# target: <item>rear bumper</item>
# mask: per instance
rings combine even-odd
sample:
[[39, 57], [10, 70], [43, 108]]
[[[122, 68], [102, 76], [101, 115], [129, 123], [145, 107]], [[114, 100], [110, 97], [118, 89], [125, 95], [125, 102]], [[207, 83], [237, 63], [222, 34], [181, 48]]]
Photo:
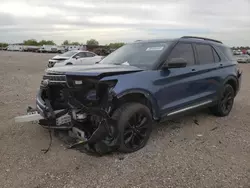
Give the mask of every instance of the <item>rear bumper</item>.
[[234, 95], [237, 95], [241, 87], [242, 77], [243, 72], [241, 71], [240, 70], [237, 74], [238, 83], [236, 91], [236, 94]]

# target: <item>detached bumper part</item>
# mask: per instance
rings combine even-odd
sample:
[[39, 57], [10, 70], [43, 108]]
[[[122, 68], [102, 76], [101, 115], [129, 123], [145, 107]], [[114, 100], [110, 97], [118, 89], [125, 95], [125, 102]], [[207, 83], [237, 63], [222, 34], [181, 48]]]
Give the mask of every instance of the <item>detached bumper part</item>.
[[38, 113], [33, 113], [35, 114], [30, 114], [22, 116], [19, 116], [15, 117], [15, 122], [21, 123], [24, 122], [28, 122], [37, 121], [42, 119], [45, 118]]
[[93, 145], [99, 142], [104, 139], [107, 135], [108, 133], [105, 127], [105, 126], [104, 122], [101, 122], [97, 129], [96, 129], [88, 140], [85, 136], [85, 132], [75, 127], [72, 127], [72, 130], [69, 131], [69, 135], [75, 138], [77, 138], [82, 142], [77, 142], [77, 143], [72, 145], [70, 148], [74, 147], [75, 145], [84, 144], [88, 144]]

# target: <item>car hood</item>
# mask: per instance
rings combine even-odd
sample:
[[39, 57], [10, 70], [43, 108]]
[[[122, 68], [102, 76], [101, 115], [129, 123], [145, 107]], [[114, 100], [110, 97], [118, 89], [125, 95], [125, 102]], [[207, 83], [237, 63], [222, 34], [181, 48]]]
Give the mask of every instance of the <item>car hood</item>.
[[50, 74], [63, 74], [67, 75], [86, 76], [101, 77], [106, 76], [110, 76], [114, 75], [130, 73], [135, 72], [141, 71], [143, 70], [137, 67], [127, 65], [99, 64], [95, 64], [93, 65], [71, 65], [60, 67], [49, 68], [46, 72]]
[[54, 60], [66, 60], [70, 58], [71, 57], [65, 57], [58, 55], [55, 56], [51, 59]]

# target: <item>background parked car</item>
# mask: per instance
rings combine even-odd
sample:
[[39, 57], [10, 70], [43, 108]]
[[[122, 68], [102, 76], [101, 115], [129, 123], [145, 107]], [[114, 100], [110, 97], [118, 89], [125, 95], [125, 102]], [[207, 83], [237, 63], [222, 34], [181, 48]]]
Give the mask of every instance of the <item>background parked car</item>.
[[233, 54], [236, 55], [240, 55], [244, 53], [240, 50], [233, 50]]
[[237, 55], [235, 56], [238, 63], [250, 63], [250, 56], [246, 54], [241, 54], [243, 55]]
[[86, 51], [76, 50], [72, 50], [67, 52], [56, 56], [49, 60], [48, 67], [50, 68], [55, 66], [56, 67], [68, 65], [72, 65], [95, 64], [102, 60], [103, 58], [103, 56], [99, 56], [96, 54], [92, 52]]
[[38, 51], [38, 52], [43, 53], [52, 53], [52, 52], [56, 53], [57, 51], [57, 46], [55, 45], [45, 45], [41, 46], [39, 50]]
[[250, 50], [247, 50], [247, 54], [250, 55]]
[[38, 51], [40, 47], [38, 46], [23, 46], [23, 51], [28, 52], [37, 52]]
[[19, 45], [8, 45], [7, 50], [10, 51], [23, 51], [23, 46]]
[[0, 50], [6, 51], [7, 49], [7, 47], [0, 47]]

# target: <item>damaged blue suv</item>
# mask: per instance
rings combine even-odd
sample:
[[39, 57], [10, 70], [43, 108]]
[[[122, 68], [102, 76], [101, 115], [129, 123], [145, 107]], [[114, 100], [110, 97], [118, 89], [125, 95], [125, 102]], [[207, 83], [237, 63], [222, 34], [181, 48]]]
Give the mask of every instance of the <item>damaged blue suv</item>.
[[76, 144], [80, 143], [88, 150], [100, 153], [117, 150], [121, 152], [134, 152], [145, 146], [152, 130], [153, 122], [160, 122], [188, 112], [205, 108], [210, 108], [211, 112], [217, 116], [227, 116], [233, 107], [234, 99], [240, 87], [242, 73], [232, 55], [231, 49], [220, 42], [212, 39], [188, 36], [175, 39], [138, 41], [123, 46], [106, 57], [99, 64], [82, 66], [69, 66], [47, 69], [42, 81], [36, 100], [36, 109], [43, 118], [38, 122], [44, 127], [49, 129], [64, 130], [67, 134], [76, 139]]

